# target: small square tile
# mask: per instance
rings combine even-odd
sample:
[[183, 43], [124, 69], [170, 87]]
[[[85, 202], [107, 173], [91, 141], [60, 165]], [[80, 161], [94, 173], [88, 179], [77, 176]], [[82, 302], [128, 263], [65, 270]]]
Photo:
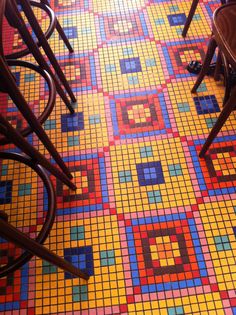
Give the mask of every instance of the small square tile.
[[231, 250], [231, 246], [230, 241], [227, 235], [223, 235], [225, 236], [215, 236], [214, 239], [216, 247], [218, 251], [222, 251]]
[[176, 14], [168, 15], [167, 17], [169, 21], [170, 26], [173, 26], [184, 25], [186, 21], [186, 15], [183, 13], [179, 13], [181, 14]]
[[85, 237], [85, 231], [84, 226], [80, 226], [76, 227], [71, 227], [70, 234], [71, 240], [75, 241], [79, 240], [83, 240]]
[[31, 194], [31, 184], [20, 184], [18, 187], [18, 195], [21, 196], [26, 196]]
[[195, 97], [194, 98], [193, 97], [197, 112], [199, 115], [204, 114], [208, 114], [218, 112], [220, 112], [220, 109], [217, 101], [215, 95], [205, 95], [207, 96]]
[[161, 184], [165, 182], [164, 180], [163, 173], [162, 169], [161, 162], [157, 161], [159, 162], [155, 162], [141, 163], [136, 165], [137, 172], [138, 174], [138, 178], [140, 186], [145, 186], [150, 185]]
[[120, 60], [120, 66], [122, 75], [123, 74], [132, 73], [141, 72], [142, 70], [140, 61], [139, 57], [134, 57], [136, 58], [128, 58]]
[[10, 180], [6, 181], [0, 181], [0, 205], [7, 204], [11, 203], [12, 197], [12, 181], [8, 181]]
[[83, 130], [84, 128], [84, 117], [83, 112], [79, 112], [72, 115], [70, 114], [63, 114], [61, 117], [61, 124], [62, 132], [76, 131]]
[[80, 285], [76, 286], [73, 286], [72, 290], [72, 294], [73, 302], [78, 302], [87, 301], [88, 299], [88, 286], [86, 285]]
[[69, 147], [76, 146], [80, 145], [79, 144], [79, 136], [68, 136], [67, 138], [67, 142]]

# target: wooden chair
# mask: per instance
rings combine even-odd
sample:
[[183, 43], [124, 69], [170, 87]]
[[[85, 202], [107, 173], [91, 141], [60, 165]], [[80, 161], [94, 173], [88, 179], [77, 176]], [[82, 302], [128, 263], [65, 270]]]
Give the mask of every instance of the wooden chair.
[[[35, 240], [30, 238], [23, 233], [8, 222], [8, 216], [6, 212], [0, 211], [0, 236], [25, 250], [19, 256], [12, 260], [11, 260], [5, 265], [0, 265], [0, 278], [4, 277], [13, 272], [22, 266], [27, 262], [35, 255], [53, 264], [77, 277], [87, 280], [89, 279], [89, 275], [85, 272], [74, 266], [42, 245], [48, 236], [54, 221], [56, 209], [56, 197], [54, 188], [50, 180], [48, 175], [42, 166], [39, 165], [35, 160], [30, 157], [20, 154], [5, 152], [0, 152], [0, 159], [4, 159], [17, 161], [26, 165], [36, 172], [43, 182], [45, 188], [46, 188], [48, 203], [47, 215], [40, 231]], [[4, 121], [2, 120], [0, 114], [0, 130], [4, 129]]]
[[235, 33], [236, 7], [236, 3], [233, 2], [222, 6], [215, 11], [213, 16], [212, 31], [212, 35], [209, 43], [207, 52], [201, 71], [193, 88], [192, 89], [192, 93], [196, 92], [197, 89], [201, 83], [209, 67], [217, 46], [222, 57], [222, 60], [224, 64], [226, 80], [226, 93], [223, 108], [206, 141], [201, 150], [199, 156], [203, 157], [211, 144], [224, 124], [231, 113], [235, 109], [236, 101], [236, 86], [231, 87], [229, 83], [229, 69], [232, 69], [236, 71], [236, 38]]
[[[0, 211], [0, 236], [24, 250], [22, 254], [15, 259], [11, 260], [5, 265], [0, 265], [0, 277], [4, 277], [13, 272], [30, 260], [33, 254], [59, 267], [75, 276], [87, 280], [90, 276], [85, 272], [74, 266], [64, 259], [52, 252], [42, 245], [46, 239], [50, 231], [54, 221], [56, 208], [56, 197], [54, 188], [48, 175], [46, 170], [55, 176], [69, 187], [75, 190], [76, 186], [69, 180], [70, 174], [67, 168], [46, 134], [42, 128], [40, 122], [43, 122], [48, 116], [55, 100], [55, 88], [52, 80], [50, 76], [46, 71], [35, 66], [18, 60], [8, 61], [9, 64], [16, 65], [27, 66], [43, 75], [49, 86], [50, 94], [48, 107], [38, 119], [35, 117], [17, 86], [14, 77], [11, 73], [3, 53], [2, 44], [2, 34], [1, 29], [6, 0], [1, 0], [0, 3], [0, 86], [1, 90], [9, 94], [16, 105], [28, 122], [30, 127], [20, 133], [14, 128], [11, 125], [4, 116], [0, 113], [0, 133], [4, 136], [3, 143], [12, 143], [22, 150], [23, 154], [4, 152], [0, 152], [0, 159], [8, 159], [17, 161], [26, 165], [33, 169], [42, 180], [48, 196], [48, 206], [46, 218], [35, 240], [31, 239], [8, 222], [8, 216], [6, 212]], [[66, 175], [59, 170], [31, 145], [26, 141], [22, 134], [25, 135], [34, 130], [38, 135], [49, 151], [66, 174]]]
[[[72, 176], [68, 168], [54, 146], [44, 130], [41, 124], [45, 121], [50, 114], [52, 109], [55, 104], [55, 87], [53, 82], [49, 74], [44, 70], [39, 67], [32, 65], [32, 64], [17, 60], [12, 60], [7, 63], [3, 54], [2, 39], [2, 29], [3, 17], [5, 9], [6, 0], [1, 0], [0, 3], [0, 74], [1, 90], [9, 95], [14, 103], [28, 123], [29, 127], [21, 131], [22, 135], [25, 136], [34, 131], [45, 146], [66, 176], [68, 180], [72, 178]], [[36, 71], [43, 76], [48, 84], [49, 90], [49, 99], [46, 107], [43, 113], [37, 118], [35, 116], [18, 87], [16, 81], [9, 68], [8, 64], [15, 65], [26, 66]], [[9, 143], [9, 137], [8, 139], [4, 133], [4, 137], [0, 137], [0, 144], [4, 144]], [[75, 186], [71, 183], [69, 185], [75, 189]]]
[[[186, 37], [187, 33], [189, 28], [194, 15], [198, 4], [199, 2], [199, 0], [193, 0], [191, 6], [191, 7], [186, 20], [183, 31], [182, 32], [182, 36], [185, 37]], [[225, 4], [226, 2], [226, 0], [221, 0], [221, 4]]]
[[[44, 5], [46, 11], [51, 14], [50, 22], [51, 21], [48, 31], [44, 34], [38, 22], [33, 10], [31, 6], [32, 2], [28, 0], [21, 0], [19, 1], [24, 12], [35, 34], [38, 39], [38, 43], [35, 42], [30, 33], [18, 7], [16, 0], [7, 0], [5, 10], [5, 15], [9, 23], [12, 27], [17, 29], [27, 47], [27, 49], [11, 54], [4, 56], [8, 59], [16, 58], [20, 58], [30, 53], [32, 54], [39, 65], [48, 72], [53, 79], [58, 93], [72, 114], [74, 113], [73, 103], [76, 103], [76, 98], [52, 50], [47, 40], [50, 36], [56, 26], [60, 28], [56, 18], [51, 8]], [[42, 47], [55, 71], [56, 75], [54, 73], [43, 56], [38, 47]], [[61, 86], [61, 82], [71, 98], [71, 102], [70, 102]], [[36, 6], [43, 5], [36, 2]], [[35, 6], [35, 1], [33, 3]], [[65, 39], [65, 35], [63, 38]]]

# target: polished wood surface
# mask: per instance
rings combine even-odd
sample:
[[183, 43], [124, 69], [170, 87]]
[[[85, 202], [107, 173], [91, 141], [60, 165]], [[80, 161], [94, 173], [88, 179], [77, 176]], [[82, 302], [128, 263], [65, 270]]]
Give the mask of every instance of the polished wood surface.
[[216, 10], [213, 17], [213, 32], [216, 38], [218, 44], [221, 49], [234, 68], [236, 68], [236, 1], [231, 3], [223, 6]]

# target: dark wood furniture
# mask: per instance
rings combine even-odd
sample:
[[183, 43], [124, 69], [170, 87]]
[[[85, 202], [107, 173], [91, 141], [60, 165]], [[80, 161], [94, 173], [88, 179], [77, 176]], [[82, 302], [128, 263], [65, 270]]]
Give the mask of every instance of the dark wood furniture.
[[[35, 255], [53, 264], [77, 277], [87, 280], [89, 279], [89, 275], [71, 264], [67, 261], [46, 248], [42, 244], [46, 239], [52, 227], [54, 221], [56, 208], [56, 197], [54, 188], [44, 168], [38, 164], [30, 157], [20, 154], [4, 152], [0, 152], [0, 159], [8, 159], [18, 161], [32, 168], [42, 180], [46, 189], [48, 197], [48, 209], [46, 217], [41, 229], [34, 241], [19, 230], [11, 225], [8, 221], [8, 215], [4, 212], [0, 210], [0, 236], [25, 250], [15, 259], [0, 267], [0, 278], [5, 276], [15, 271], [31, 259]], [[2, 122], [1, 120], [0, 126], [3, 128]]]
[[[5, 8], [5, 15], [9, 23], [12, 27], [17, 29], [27, 47], [21, 51], [5, 56], [8, 59], [19, 58], [28, 54], [31, 53], [34, 57], [38, 64], [50, 74], [56, 86], [57, 91], [60, 96], [72, 114], [74, 113], [73, 103], [76, 103], [76, 98], [52, 50], [47, 40], [51, 35], [54, 29], [57, 27], [62, 30], [51, 8], [41, 2], [39, 3], [27, 0], [22, 0], [18, 1], [20, 4], [38, 40], [37, 44], [33, 39], [17, 5], [16, 0], [7, 0]], [[48, 14], [50, 14], [50, 20], [51, 22], [48, 30], [45, 35], [38, 22], [31, 5], [43, 7]], [[42, 47], [55, 71], [56, 75], [54, 73], [43, 56], [38, 47]], [[71, 103], [69, 100], [62, 87], [61, 86], [61, 82], [68, 93], [71, 99]], [[66, 39], [64, 32], [63, 39]], [[73, 49], [70, 45], [70, 50]], [[68, 39], [67, 41], [69, 45]]]
[[[55, 102], [55, 95], [56, 91], [54, 83], [50, 75], [46, 70], [44, 66], [44, 62], [37, 45], [32, 44], [32, 39], [15, 9], [12, 11], [8, 11], [9, 16], [19, 18], [22, 27], [21, 32], [25, 34], [26, 42], [29, 43], [28, 48], [32, 49], [41, 67], [37, 66], [18, 60], [6, 60], [3, 53], [2, 42], [2, 29], [3, 15], [5, 11], [5, 5], [9, 6], [13, 2], [10, 0], [0, 0], [0, 89], [3, 93], [7, 93], [11, 98], [30, 126], [20, 132], [13, 127], [0, 112], [0, 134], [4, 135], [0, 139], [0, 144], [13, 143], [24, 153], [18, 153], [0, 152], [0, 159], [14, 160], [29, 166], [42, 180], [47, 193], [48, 207], [46, 217], [41, 229], [36, 238], [32, 239], [13, 226], [10, 222], [6, 212], [0, 211], [0, 236], [23, 249], [23, 253], [19, 255], [16, 259], [11, 260], [5, 265], [0, 265], [0, 277], [4, 277], [13, 272], [27, 262], [35, 255], [59, 267], [75, 276], [86, 280], [89, 279], [89, 275], [59, 256], [52, 252], [42, 245], [48, 236], [54, 221], [56, 208], [56, 197], [54, 188], [47, 172], [52, 174], [73, 190], [77, 187], [70, 181], [71, 175], [67, 167], [50, 140], [41, 125], [47, 118], [50, 114]], [[36, 118], [17, 85], [14, 77], [10, 70], [10, 65], [17, 65], [27, 67], [38, 72], [47, 81], [49, 88], [49, 98], [48, 103], [43, 113], [37, 118]], [[48, 150], [62, 170], [62, 172], [50, 162], [39, 152], [23, 137], [31, 132], [35, 132]], [[13, 9], [8, 7], [7, 10]]]
[[221, 55], [225, 70], [226, 90], [223, 108], [205, 143], [202, 148], [200, 153], [200, 157], [204, 156], [204, 155], [222, 127], [231, 113], [235, 109], [236, 101], [236, 86], [231, 87], [229, 79], [229, 74], [230, 70], [236, 71], [236, 27], [235, 29], [236, 21], [236, 3], [234, 2], [222, 6], [215, 11], [213, 16], [212, 31], [212, 35], [209, 43], [207, 52], [201, 71], [193, 88], [192, 89], [192, 93], [196, 92], [197, 89], [201, 83], [209, 67], [214, 54], [217, 47], [219, 48], [219, 52]]
[[[0, 5], [0, 83], [1, 91], [6, 93], [9, 95], [16, 106], [29, 125], [29, 127], [25, 129], [20, 131], [23, 136], [27, 136], [30, 132], [35, 132], [44, 145], [57, 163], [68, 179], [68, 180], [72, 178], [72, 176], [68, 168], [54, 146], [44, 130], [41, 124], [47, 119], [51, 112], [55, 104], [55, 86], [53, 81], [51, 77], [47, 71], [43, 68], [18, 60], [6, 60], [3, 53], [2, 40], [2, 28], [3, 18], [5, 10], [5, 5], [11, 2], [5, 0], [1, 0]], [[43, 76], [48, 84], [49, 90], [49, 99], [46, 107], [42, 114], [37, 118], [35, 116], [29, 105], [26, 101], [23, 95], [17, 86], [16, 81], [10, 70], [9, 65], [18, 65], [30, 68], [37, 71], [41, 75]], [[0, 144], [4, 144], [9, 143], [9, 139], [5, 136], [6, 137], [0, 137]], [[74, 185], [70, 183], [70, 188], [76, 189]], [[34, 46], [38, 49], [36, 45]]]
[[[199, 0], [192, 0], [192, 2], [191, 7], [186, 20], [183, 31], [182, 32], [182, 36], [185, 37], [186, 37], [187, 33], [191, 23], [196, 10], [197, 6], [199, 2]], [[220, 0], [222, 5], [226, 3], [226, 0]]]

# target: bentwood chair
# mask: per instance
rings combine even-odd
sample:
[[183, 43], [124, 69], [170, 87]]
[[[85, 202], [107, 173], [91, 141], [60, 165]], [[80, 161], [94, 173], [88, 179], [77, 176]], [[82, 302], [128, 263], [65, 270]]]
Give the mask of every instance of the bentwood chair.
[[[191, 7], [189, 12], [183, 29], [182, 34], [183, 37], [186, 37], [187, 33], [191, 23], [196, 10], [197, 6], [199, 2], [199, 0], [192, 0], [192, 2]], [[226, 3], [226, 0], [220, 0], [220, 1], [222, 5]]]
[[212, 35], [209, 43], [207, 52], [201, 71], [193, 88], [192, 89], [192, 93], [196, 92], [197, 89], [201, 83], [209, 67], [217, 46], [222, 57], [222, 62], [224, 63], [226, 86], [226, 91], [224, 101], [223, 108], [205, 143], [202, 148], [199, 157], [205, 156], [204, 155], [224, 124], [231, 113], [235, 109], [236, 101], [236, 86], [231, 86], [230, 84], [229, 75], [232, 70], [236, 71], [236, 38], [235, 34], [236, 8], [236, 3], [233, 2], [222, 6], [215, 11], [213, 16], [212, 31]]
[[65, 271], [70, 273], [75, 276], [88, 280], [90, 276], [85, 272], [74, 266], [64, 259], [52, 252], [42, 245], [48, 236], [54, 222], [56, 209], [56, 196], [54, 188], [50, 179], [46, 171], [38, 162], [45, 166], [48, 171], [55, 175], [61, 180], [68, 184], [68, 180], [63, 173], [61, 173], [36, 150], [10, 125], [4, 117], [0, 113], [0, 133], [2, 133], [9, 137], [9, 140], [17, 145], [22, 149], [24, 154], [4, 152], [0, 152], [0, 159], [3, 159], [17, 161], [30, 167], [34, 171], [35, 171], [43, 183], [47, 194], [47, 209], [45, 220], [41, 225], [41, 229], [38, 234], [35, 240], [30, 238], [12, 225], [8, 219], [8, 214], [0, 209], [0, 237], [20, 247], [24, 250], [21, 254], [5, 263], [0, 263], [0, 278], [4, 277], [13, 272], [22, 266], [27, 262], [35, 255], [57, 266]]
[[[73, 178], [68, 168], [54, 146], [44, 130], [41, 124], [47, 119], [51, 112], [55, 104], [55, 88], [54, 83], [51, 78], [49, 74], [43, 69], [38, 66], [18, 60], [9, 60], [7, 63], [3, 54], [2, 39], [2, 32], [3, 16], [5, 8], [6, 0], [1, 0], [0, 5], [0, 83], [0, 89], [3, 93], [7, 93], [10, 97], [20, 112], [27, 122], [29, 126], [26, 128], [20, 131], [23, 136], [27, 136], [34, 131], [57, 163], [68, 179]], [[18, 87], [15, 79], [13, 75], [10, 70], [9, 65], [17, 65], [29, 68], [39, 73], [45, 80], [48, 85], [49, 91], [49, 96], [47, 104], [43, 112], [37, 119]], [[9, 139], [4, 134], [4, 137], [0, 137], [0, 144], [4, 144], [9, 143]], [[75, 185], [70, 184], [75, 190]]]
[[[5, 56], [7, 59], [20, 58], [30, 53], [32, 54], [39, 65], [48, 72], [53, 79], [58, 93], [72, 114], [74, 113], [73, 103], [75, 103], [76, 99], [74, 94], [47, 40], [52, 35], [53, 31], [56, 27], [60, 30], [60, 34], [71, 52], [72, 48], [69, 43], [57, 19], [51, 8], [47, 6], [46, 1], [42, 1], [39, 3], [27, 0], [20, 0], [19, 2], [29, 22], [32, 29], [38, 40], [38, 43], [34, 41], [18, 7], [16, 0], [7, 0], [5, 10], [5, 15], [10, 26], [18, 30], [27, 48], [17, 52], [9, 54]], [[45, 35], [41, 28], [33, 11], [32, 6], [43, 8], [46, 13], [50, 15], [50, 25]], [[55, 71], [55, 75], [41, 53], [38, 47], [42, 47], [46, 54]], [[71, 102], [70, 102], [61, 86], [61, 82], [71, 98]]]

